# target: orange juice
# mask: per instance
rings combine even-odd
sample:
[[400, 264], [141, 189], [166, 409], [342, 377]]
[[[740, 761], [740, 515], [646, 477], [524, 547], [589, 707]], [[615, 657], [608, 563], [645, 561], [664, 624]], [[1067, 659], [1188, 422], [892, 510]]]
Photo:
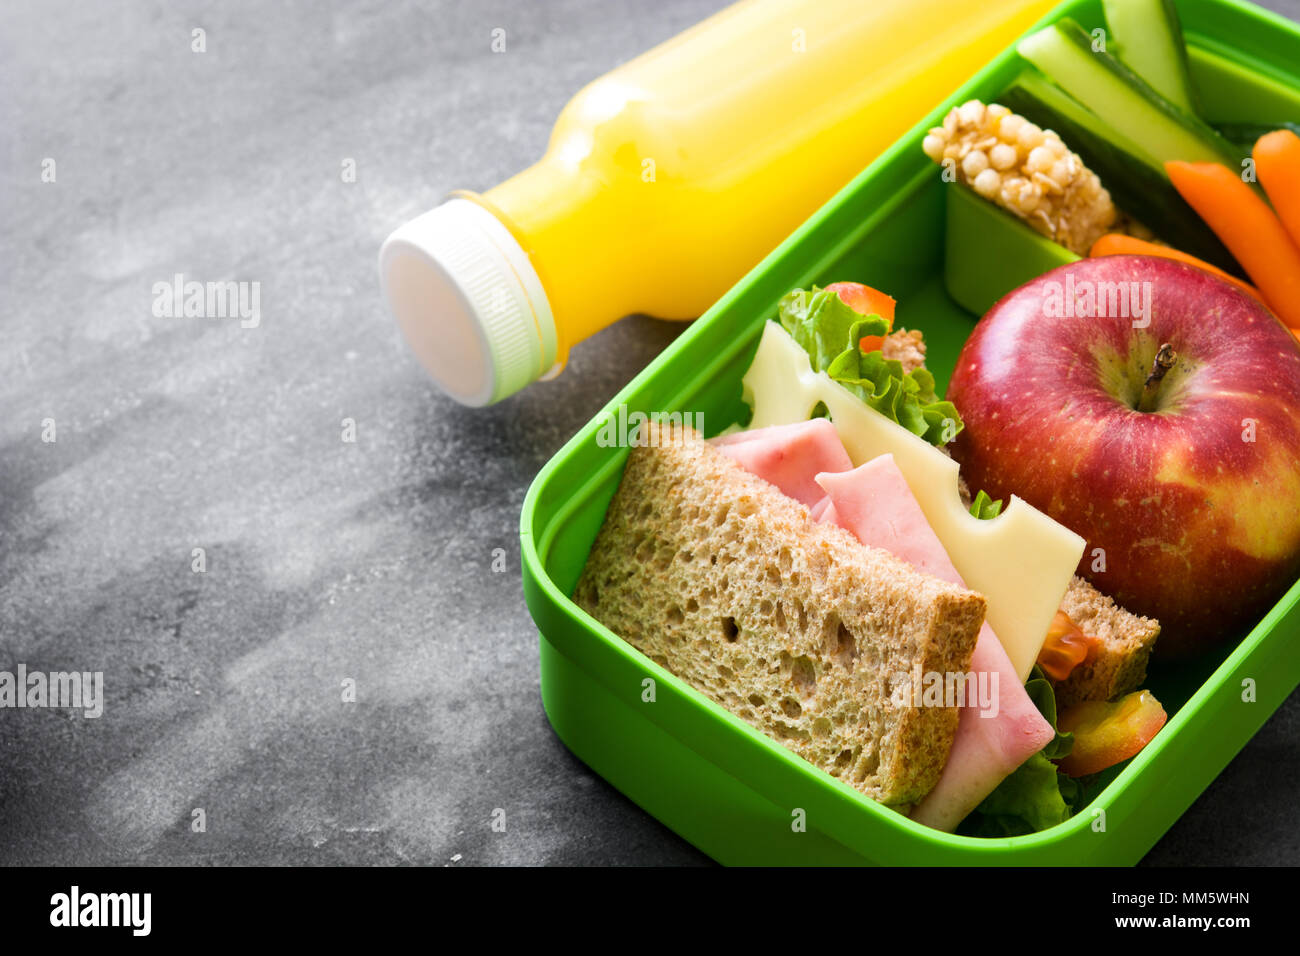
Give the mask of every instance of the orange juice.
[[381, 275], [389, 300], [412, 345], [441, 386], [467, 405], [486, 405], [562, 368], [571, 346], [633, 311], [677, 320], [697, 317], [815, 209], [1054, 4], [1049, 0], [996, 0], [981, 4], [936, 0], [903, 0], [890, 4], [855, 0], [745, 0], [587, 85], [562, 111], [541, 161], [482, 195], [463, 193], [395, 231], [381, 251]]

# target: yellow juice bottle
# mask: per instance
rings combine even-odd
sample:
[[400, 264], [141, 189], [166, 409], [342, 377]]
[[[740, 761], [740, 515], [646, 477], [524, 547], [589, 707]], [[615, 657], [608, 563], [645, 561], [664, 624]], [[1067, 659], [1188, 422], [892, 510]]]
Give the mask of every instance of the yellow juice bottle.
[[630, 312], [680, 320], [698, 316], [846, 182], [1054, 5], [1054, 0], [895, 0], [744, 0], [588, 85], [563, 109], [541, 161], [483, 194], [463, 192], [393, 232], [380, 252], [380, 272], [387, 299], [415, 352], [443, 390], [466, 405], [487, 405], [562, 369], [571, 346]]

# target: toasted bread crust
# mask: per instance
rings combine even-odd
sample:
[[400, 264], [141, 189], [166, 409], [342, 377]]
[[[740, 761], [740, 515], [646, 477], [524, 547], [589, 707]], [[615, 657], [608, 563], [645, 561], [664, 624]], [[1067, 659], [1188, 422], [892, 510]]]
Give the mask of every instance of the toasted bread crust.
[[820, 768], [882, 803], [905, 809], [920, 800], [938, 781], [959, 721], [956, 707], [924, 707], [917, 701], [895, 699], [897, 686], [929, 672], [967, 673], [986, 607], [983, 596], [921, 573], [882, 550], [865, 547], [843, 528], [811, 522], [808, 509], [742, 468], [691, 432], [650, 428], [651, 447], [635, 447], [575, 591], [574, 601], [617, 635], [727, 709]]
[[1106, 701], [1138, 689], [1146, 677], [1146, 668], [1161, 627], [1156, 620], [1135, 615], [1121, 607], [1082, 578], [1074, 576], [1060, 607], [1081, 630], [1098, 640], [1092, 659], [1078, 666], [1065, 681], [1056, 685], [1057, 706], [1062, 708], [1081, 701]]

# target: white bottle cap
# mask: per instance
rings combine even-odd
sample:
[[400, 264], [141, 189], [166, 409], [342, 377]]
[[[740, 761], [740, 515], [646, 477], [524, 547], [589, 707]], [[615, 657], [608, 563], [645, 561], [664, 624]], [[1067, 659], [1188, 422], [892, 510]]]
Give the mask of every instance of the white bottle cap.
[[387, 300], [415, 354], [440, 387], [457, 401], [475, 408], [491, 404], [556, 371], [556, 329], [546, 294], [525, 250], [495, 215], [472, 200], [452, 199], [394, 230], [382, 246], [379, 257], [380, 278]]

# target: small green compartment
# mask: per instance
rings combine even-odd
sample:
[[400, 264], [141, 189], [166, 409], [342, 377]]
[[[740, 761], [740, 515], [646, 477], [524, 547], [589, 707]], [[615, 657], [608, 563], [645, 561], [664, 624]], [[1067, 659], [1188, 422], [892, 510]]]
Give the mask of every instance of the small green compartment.
[[[994, 101], [1023, 65], [1008, 49], [828, 202], [632, 381], [539, 472], [522, 506], [521, 543], [525, 599], [541, 634], [542, 704], [557, 734], [576, 755], [657, 818], [719, 862], [731, 864], [798, 864], [983, 865], [1132, 864], [1141, 858], [1300, 683], [1300, 581], [1250, 630], [1191, 663], [1152, 666], [1147, 684], [1171, 714], [1168, 724], [1144, 751], [1119, 769], [1089, 807], [1064, 824], [1026, 837], [983, 839], [939, 833], [911, 822], [806, 763], [640, 654], [568, 600], [621, 475], [627, 451], [598, 444], [599, 427], [619, 410], [700, 412], [709, 435], [744, 417], [739, 383], [779, 298], [792, 288], [850, 278], [883, 288], [900, 301], [900, 323], [924, 330], [930, 365], [942, 390], [980, 310], [1034, 275], [1073, 258], [1013, 219], [964, 201], [921, 151], [921, 140], [952, 106], [972, 97]], [[1300, 118], [1300, 27], [1237, 0], [1186, 0], [1177, 4], [1192, 51], [1191, 69], [1212, 120], [1232, 103], [1257, 104], [1240, 121]], [[1072, 0], [1042, 22], [1069, 15], [1088, 28], [1103, 24], [1099, 0]], [[655, 681], [655, 701], [642, 700], [646, 678]], [[958, 249], [967, 257], [960, 268], [944, 268]], [[1243, 681], [1254, 681], [1255, 700], [1243, 701]]]

